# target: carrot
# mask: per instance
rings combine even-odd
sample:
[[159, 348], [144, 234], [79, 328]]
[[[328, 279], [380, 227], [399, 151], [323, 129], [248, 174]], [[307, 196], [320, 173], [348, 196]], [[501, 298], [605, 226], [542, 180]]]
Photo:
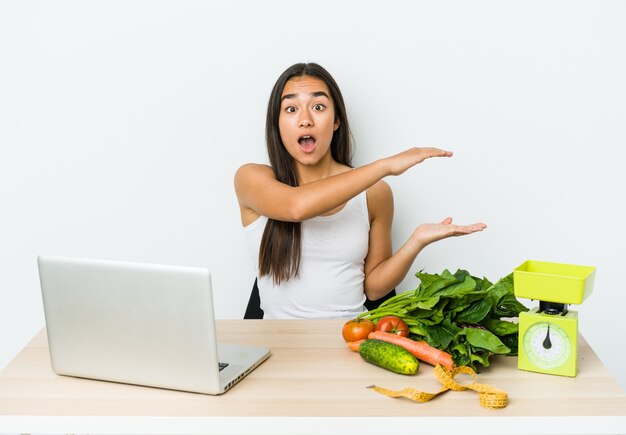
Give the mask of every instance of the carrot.
[[451, 371], [454, 366], [451, 355], [430, 345], [423, 341], [416, 341], [409, 338], [380, 331], [376, 331], [369, 334], [368, 338], [373, 339], [378, 339], [398, 345], [406, 349], [413, 355], [420, 360], [435, 366], [440, 363]]
[[349, 348], [356, 352], [358, 352], [361, 344], [364, 340], [364, 339], [355, 341], [351, 342], [348, 342], [347, 344]]

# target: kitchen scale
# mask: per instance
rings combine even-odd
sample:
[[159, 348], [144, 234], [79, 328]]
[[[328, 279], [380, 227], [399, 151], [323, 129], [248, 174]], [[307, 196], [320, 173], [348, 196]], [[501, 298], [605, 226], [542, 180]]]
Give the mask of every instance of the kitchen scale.
[[569, 304], [579, 304], [590, 295], [593, 289], [595, 274], [595, 267], [529, 260], [513, 270], [515, 296], [538, 301], [540, 306], [519, 314], [519, 332], [518, 369], [542, 373], [574, 377], [577, 373], [578, 313], [568, 308]]

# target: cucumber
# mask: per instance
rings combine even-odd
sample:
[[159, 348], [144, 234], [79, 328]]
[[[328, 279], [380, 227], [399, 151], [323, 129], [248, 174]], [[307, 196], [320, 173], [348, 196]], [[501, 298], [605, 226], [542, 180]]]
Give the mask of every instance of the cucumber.
[[399, 374], [412, 375], [416, 373], [419, 367], [419, 362], [414, 356], [401, 346], [380, 340], [374, 339], [366, 339], [359, 345], [359, 354], [365, 361]]

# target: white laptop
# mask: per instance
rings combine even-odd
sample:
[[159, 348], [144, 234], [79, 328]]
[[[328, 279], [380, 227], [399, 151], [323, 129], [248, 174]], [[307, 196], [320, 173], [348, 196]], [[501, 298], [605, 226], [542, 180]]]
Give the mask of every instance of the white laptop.
[[52, 367], [56, 374], [208, 394], [222, 394], [270, 356], [270, 348], [217, 343], [213, 306], [211, 276], [209, 270], [203, 268], [172, 266], [39, 255], [38, 263]]

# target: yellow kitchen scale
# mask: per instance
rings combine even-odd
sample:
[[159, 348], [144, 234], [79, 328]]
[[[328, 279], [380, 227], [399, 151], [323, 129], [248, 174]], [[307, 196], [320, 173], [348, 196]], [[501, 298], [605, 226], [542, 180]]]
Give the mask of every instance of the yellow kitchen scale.
[[514, 284], [514, 292], [517, 297], [539, 301], [539, 306], [519, 314], [519, 332], [518, 369], [542, 373], [574, 377], [577, 373], [578, 312], [568, 309], [569, 304], [579, 304], [590, 295], [593, 289], [595, 274], [595, 267], [529, 260], [513, 270]]

